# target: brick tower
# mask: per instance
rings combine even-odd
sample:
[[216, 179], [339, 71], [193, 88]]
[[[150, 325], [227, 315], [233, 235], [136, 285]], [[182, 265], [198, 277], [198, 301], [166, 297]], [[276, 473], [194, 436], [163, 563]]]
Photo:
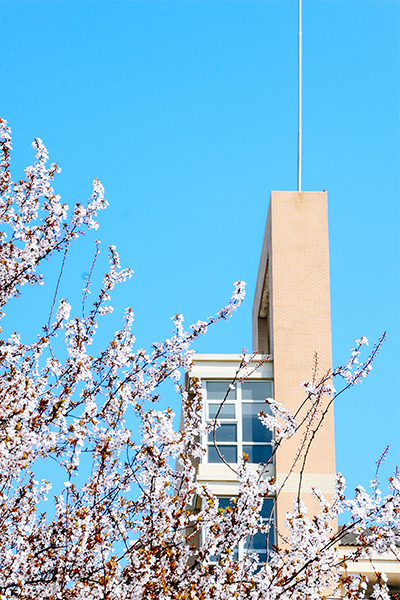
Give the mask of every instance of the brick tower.
[[[253, 306], [253, 346], [261, 354], [271, 354], [273, 365], [274, 397], [294, 414], [306, 396], [300, 382], [311, 381], [316, 356], [318, 361], [317, 378], [323, 376], [331, 367], [331, 332], [327, 192], [293, 192], [273, 191], [271, 195]], [[312, 444], [304, 470], [301, 497], [305, 502], [310, 514], [317, 508], [311, 494], [311, 487], [317, 487], [327, 498], [333, 493], [335, 477], [335, 454], [333, 410], [330, 410]], [[284, 531], [285, 512], [291, 510], [293, 498], [297, 496], [300, 466], [300, 462], [294, 468], [278, 498], [276, 515], [278, 530]], [[293, 438], [285, 442], [277, 452], [275, 464], [275, 471], [278, 483], [282, 483], [290, 472], [300, 440], [298, 433]]]

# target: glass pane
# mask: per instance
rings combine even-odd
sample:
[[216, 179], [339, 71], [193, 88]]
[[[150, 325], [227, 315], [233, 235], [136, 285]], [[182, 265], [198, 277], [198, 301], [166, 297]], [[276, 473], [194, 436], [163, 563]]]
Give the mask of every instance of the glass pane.
[[268, 445], [243, 445], [243, 452], [248, 455], [249, 461], [251, 463], [267, 463], [272, 453], [272, 446]]
[[259, 532], [248, 538], [246, 538], [244, 546], [246, 551], [257, 552], [259, 559], [259, 564], [267, 561], [269, 551], [272, 550], [273, 541], [271, 535], [266, 534]]
[[224, 400], [225, 397], [229, 389], [228, 399], [233, 400], [236, 398], [236, 386], [234, 390], [229, 390], [230, 381], [206, 381], [207, 399], [210, 400]]
[[[215, 430], [216, 438], [216, 442], [227, 442], [225, 441], [236, 442], [237, 440], [237, 428], [236, 424], [222, 424]], [[208, 432], [208, 442], [214, 442], [213, 431]]]
[[[221, 555], [219, 554], [217, 555], [211, 556], [209, 560], [210, 560], [211, 563], [215, 563], [219, 561], [221, 559]], [[237, 547], [233, 549], [233, 558], [236, 562], [238, 559], [238, 549]], [[232, 553], [230, 556], [232, 557]]]
[[272, 397], [272, 381], [246, 381], [242, 383], [242, 400], [249, 400], [260, 401], [264, 402], [266, 398]]
[[258, 403], [253, 404], [251, 403], [242, 403], [242, 416], [243, 438], [243, 442], [270, 442], [272, 439], [272, 432], [265, 427], [259, 419], [258, 414], [261, 410], [266, 413], [268, 409], [267, 405], [262, 405]]
[[[236, 445], [219, 445], [218, 447], [219, 451], [223, 456], [226, 462], [231, 463], [237, 463], [237, 449]], [[223, 462], [220, 458], [214, 445], [208, 445], [208, 463], [219, 463]]]
[[215, 419], [219, 409], [221, 407], [221, 409], [218, 415], [218, 419], [235, 419], [235, 404], [226, 404], [222, 405], [218, 404], [210, 404], [208, 408], [208, 419]]
[[245, 544], [245, 549], [250, 549], [250, 551], [257, 551], [260, 555], [260, 559], [262, 552], [265, 556], [267, 549], [267, 543], [266, 534], [258, 532], [250, 536], [246, 539]]
[[219, 497], [218, 495], [219, 508], [225, 509], [229, 506], [234, 506], [233, 499], [229, 497]]
[[263, 504], [260, 513], [261, 517], [266, 520], [269, 520], [273, 509], [274, 504], [274, 500], [272, 498], [268, 498], [263, 501]]

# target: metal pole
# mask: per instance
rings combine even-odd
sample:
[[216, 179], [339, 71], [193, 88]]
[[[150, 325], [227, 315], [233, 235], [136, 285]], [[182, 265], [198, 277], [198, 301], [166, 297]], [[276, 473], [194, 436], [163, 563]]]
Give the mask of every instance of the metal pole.
[[299, 12], [299, 27], [298, 50], [298, 191], [301, 192], [301, 182], [302, 160], [302, 0], [298, 0]]

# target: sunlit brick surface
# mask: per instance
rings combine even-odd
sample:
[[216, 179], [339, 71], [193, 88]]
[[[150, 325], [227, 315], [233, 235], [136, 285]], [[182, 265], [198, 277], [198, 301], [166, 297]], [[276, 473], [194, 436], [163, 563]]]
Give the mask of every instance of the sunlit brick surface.
[[[253, 308], [253, 326], [254, 348], [263, 353], [270, 351], [273, 356], [275, 398], [294, 413], [306, 396], [300, 386], [301, 382], [310, 381], [313, 375], [315, 355], [318, 356], [317, 378], [322, 377], [331, 367], [331, 336], [327, 192], [284, 192], [272, 192]], [[331, 410], [312, 444], [305, 468], [307, 484], [301, 494], [311, 512], [316, 507], [310, 495], [310, 483], [315, 477], [315, 483], [328, 497], [332, 492], [335, 469], [333, 410]], [[276, 458], [277, 479], [281, 482], [292, 467], [294, 458], [302, 438], [298, 435], [284, 443]], [[295, 490], [292, 483], [280, 496], [278, 502], [278, 529], [283, 528], [285, 511], [290, 510]], [[270, 324], [268, 341], [265, 326], [268, 312]], [[302, 464], [300, 460], [294, 467], [294, 473], [298, 473]], [[268, 296], [264, 291], [267, 284], [269, 289]]]

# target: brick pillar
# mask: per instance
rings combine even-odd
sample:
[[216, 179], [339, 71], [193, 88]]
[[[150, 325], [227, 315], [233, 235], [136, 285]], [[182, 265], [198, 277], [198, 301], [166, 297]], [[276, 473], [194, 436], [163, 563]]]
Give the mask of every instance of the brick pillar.
[[[318, 374], [321, 378], [331, 367], [331, 335], [327, 192], [290, 192], [274, 191], [271, 196], [253, 307], [253, 347], [261, 353], [271, 353], [273, 357], [275, 398], [294, 413], [306, 396], [300, 386], [301, 382], [312, 380], [314, 354], [318, 355]], [[318, 487], [327, 497], [334, 491], [335, 457], [333, 412], [332, 409], [317, 434], [307, 460], [301, 497], [305, 501], [311, 516], [316, 508], [310, 492], [312, 486]], [[284, 530], [285, 513], [292, 508], [292, 499], [296, 497], [300, 465], [298, 464], [277, 501], [277, 523], [279, 529]], [[298, 433], [291, 440], [284, 442], [276, 457], [276, 470], [278, 482], [282, 482], [291, 467], [301, 439]]]

